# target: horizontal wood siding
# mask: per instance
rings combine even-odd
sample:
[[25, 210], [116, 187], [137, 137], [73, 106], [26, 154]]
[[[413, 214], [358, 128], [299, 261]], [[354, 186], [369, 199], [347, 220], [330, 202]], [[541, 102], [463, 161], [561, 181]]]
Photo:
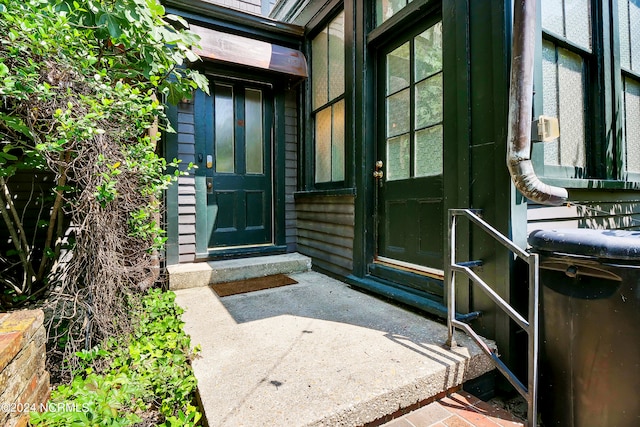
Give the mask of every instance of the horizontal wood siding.
[[[640, 195], [632, 195], [614, 194], [608, 195], [612, 200], [592, 201], [595, 194], [588, 198], [576, 198], [569, 206], [553, 207], [531, 204], [528, 208], [528, 233], [540, 229], [579, 228], [602, 229], [640, 229]], [[616, 196], [620, 199], [615, 200]]]
[[340, 276], [346, 276], [352, 273], [353, 267], [354, 213], [354, 196], [325, 196], [297, 195], [296, 203], [298, 238], [297, 242], [298, 252], [312, 257], [313, 265], [327, 271]]
[[[195, 260], [196, 248], [196, 237], [195, 233], [196, 215], [196, 198], [195, 179], [192, 172], [186, 176], [178, 177], [178, 212], [179, 234], [178, 238], [179, 252], [179, 262], [192, 262]], [[178, 121], [177, 125], [178, 139], [178, 158], [181, 160], [180, 169], [185, 171], [189, 162], [195, 162], [194, 108], [192, 103], [187, 104], [181, 103], [178, 107]]]
[[298, 137], [297, 114], [297, 103], [295, 91], [287, 91], [285, 99], [285, 202], [285, 239], [288, 253], [297, 251], [296, 242], [296, 209], [295, 205], [294, 194], [297, 189], [297, 163]]

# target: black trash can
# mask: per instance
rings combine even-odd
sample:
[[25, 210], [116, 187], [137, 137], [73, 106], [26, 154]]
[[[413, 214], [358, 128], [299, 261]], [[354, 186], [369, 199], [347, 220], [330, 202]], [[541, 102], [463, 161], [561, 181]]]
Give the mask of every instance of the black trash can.
[[640, 231], [573, 229], [539, 230], [531, 233], [528, 240], [534, 252], [540, 254], [540, 356], [539, 407], [544, 426], [577, 427], [640, 427]]

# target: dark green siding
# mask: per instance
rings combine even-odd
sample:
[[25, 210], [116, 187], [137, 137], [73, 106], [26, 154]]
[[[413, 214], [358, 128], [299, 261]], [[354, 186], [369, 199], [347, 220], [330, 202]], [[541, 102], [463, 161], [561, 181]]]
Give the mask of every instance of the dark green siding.
[[335, 275], [344, 276], [351, 274], [353, 266], [354, 212], [354, 196], [327, 196], [297, 195], [296, 200], [297, 224], [297, 247], [299, 252], [311, 257], [313, 266]]

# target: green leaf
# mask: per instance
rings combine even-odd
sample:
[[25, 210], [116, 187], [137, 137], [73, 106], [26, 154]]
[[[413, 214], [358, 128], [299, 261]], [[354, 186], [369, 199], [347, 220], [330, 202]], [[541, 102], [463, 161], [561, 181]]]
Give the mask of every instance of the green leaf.
[[186, 20], [183, 18], [179, 16], [173, 14], [169, 14], [164, 17], [164, 19], [172, 21], [177, 22], [183, 26], [185, 28], [189, 28], [189, 26]]
[[26, 136], [30, 139], [33, 139], [33, 137], [30, 130], [24, 123], [20, 118], [1, 113], [0, 112], [0, 120], [8, 127]]
[[122, 34], [122, 31], [119, 20], [115, 17], [113, 15], [109, 15], [107, 19], [107, 25], [109, 32], [110, 36], [114, 39], [119, 39]]

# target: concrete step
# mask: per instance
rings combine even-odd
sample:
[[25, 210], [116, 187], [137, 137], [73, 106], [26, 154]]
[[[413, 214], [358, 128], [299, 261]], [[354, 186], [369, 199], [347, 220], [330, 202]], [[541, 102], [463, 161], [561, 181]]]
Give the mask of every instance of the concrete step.
[[298, 284], [220, 298], [208, 287], [178, 290], [176, 301], [185, 311], [182, 317], [193, 346], [200, 345], [201, 351], [192, 364], [198, 383], [199, 399], [209, 426], [243, 427], [362, 426], [452, 389], [493, 369], [491, 361], [466, 335], [456, 332], [457, 348], [452, 351], [442, 347], [447, 338], [447, 327], [442, 324], [348, 287], [344, 283], [312, 271], [290, 275]]
[[169, 286], [171, 290], [176, 290], [208, 286], [212, 284], [229, 282], [278, 274], [288, 274], [309, 271], [311, 267], [311, 258], [298, 253], [286, 254], [215, 261], [172, 265], [167, 267], [169, 275]]

